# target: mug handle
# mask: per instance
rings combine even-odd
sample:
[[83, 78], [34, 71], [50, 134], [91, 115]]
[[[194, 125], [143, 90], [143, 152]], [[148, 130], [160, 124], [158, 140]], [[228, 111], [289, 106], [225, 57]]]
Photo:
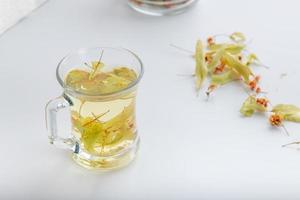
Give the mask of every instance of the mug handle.
[[45, 110], [46, 116], [46, 126], [48, 131], [48, 135], [50, 143], [55, 145], [56, 147], [65, 149], [73, 151], [74, 153], [78, 153], [79, 149], [79, 146], [77, 142], [71, 137], [67, 138], [63, 138], [58, 135], [57, 120], [57, 115], [59, 111], [66, 108], [70, 108], [71, 105], [72, 107], [72, 102], [67, 98], [63, 95], [51, 100], [47, 103]]

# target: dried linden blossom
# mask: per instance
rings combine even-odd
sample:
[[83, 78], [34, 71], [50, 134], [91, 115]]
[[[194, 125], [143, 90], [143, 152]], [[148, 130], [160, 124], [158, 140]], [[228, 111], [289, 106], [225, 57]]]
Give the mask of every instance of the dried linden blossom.
[[239, 75], [235, 72], [231, 70], [229, 70], [225, 72], [220, 74], [215, 74], [211, 75], [211, 84], [214, 85], [224, 85], [231, 82], [239, 79]]
[[294, 105], [286, 104], [279, 104], [273, 107], [271, 112], [272, 112], [277, 115], [281, 116], [283, 120], [294, 122], [299, 122], [300, 124], [300, 108]]
[[208, 72], [207, 67], [205, 61], [204, 51], [202, 41], [200, 40], [199, 39], [196, 45], [195, 59], [196, 63], [195, 73], [196, 81], [196, 90], [199, 91], [203, 83], [207, 76]]
[[240, 32], [235, 32], [233, 33], [229, 36], [231, 40], [238, 43], [243, 42], [245, 42], [246, 38], [244, 34]]
[[248, 55], [246, 65], [248, 66], [255, 63], [255, 62], [259, 61], [258, 56], [257, 58], [256, 54], [252, 53]]
[[209, 68], [211, 73], [217, 66], [221, 61], [221, 60], [225, 53], [225, 50], [224, 49], [220, 49], [216, 51], [214, 56], [213, 56], [211, 61], [208, 64], [208, 70]]
[[246, 47], [246, 45], [242, 44], [229, 44], [225, 43], [217, 44], [213, 43], [215, 44], [208, 45], [208, 47], [207, 47], [210, 51], [214, 52], [218, 51], [222, 49], [231, 54], [237, 55], [238, 54], [242, 53], [243, 49], [244, 51]]
[[[262, 64], [258, 58], [257, 55], [248, 51], [245, 44], [246, 38], [244, 34], [240, 32], [235, 32], [226, 36], [230, 42], [216, 43], [216, 37], [225, 35], [217, 35], [207, 38], [207, 44], [205, 47], [199, 39], [196, 45], [196, 52], [193, 57], [196, 62], [195, 76], [196, 80], [196, 88], [198, 92], [201, 86], [202, 86], [205, 79], [210, 79], [210, 84], [205, 94], [209, 95], [213, 91], [220, 86], [225, 85], [233, 81], [239, 80], [246, 85], [249, 90], [254, 92], [254, 95], [250, 94], [243, 104], [240, 110], [242, 115], [250, 117], [256, 112], [265, 113], [272, 112], [269, 117], [269, 121], [272, 126], [283, 127], [287, 133], [288, 133], [283, 124], [284, 119], [285, 121], [300, 122], [300, 108], [293, 105], [280, 104], [272, 108], [271, 111], [268, 110], [269, 102], [268, 98], [259, 98], [256, 96], [262, 92], [259, 86], [260, 76], [253, 73], [251, 66], [258, 65], [268, 68], [268, 67]], [[177, 48], [186, 51], [185, 49], [172, 45]]]
[[[196, 83], [196, 90], [199, 91], [203, 83], [206, 78], [210, 78], [210, 84], [206, 93], [208, 95], [219, 86], [221, 86], [236, 80], [242, 80], [249, 88], [257, 93], [261, 93], [261, 90], [257, 83], [259, 82], [255, 80], [255, 76], [256, 77], [252, 71], [251, 66], [253, 64], [259, 64], [258, 59], [255, 54], [251, 53], [247, 56], [243, 54], [246, 50], [246, 46], [244, 43], [246, 40], [245, 36], [240, 32], [236, 32], [228, 36], [231, 42], [225, 43], [217, 43], [215, 40], [217, 36], [209, 37], [207, 40], [207, 44], [205, 47], [199, 39], [196, 45], [196, 51], [194, 56], [196, 63], [195, 73]], [[243, 60], [247, 60], [244, 64]]]
[[254, 96], [249, 96], [244, 102], [240, 110], [241, 114], [247, 117], [253, 116], [252, 115], [256, 112], [266, 112], [267, 110], [268, 102], [269, 101], [263, 98], [257, 98]]
[[236, 72], [242, 77], [245, 82], [248, 82], [251, 76], [253, 76], [253, 73], [249, 66], [245, 65], [241, 62], [237, 58], [232, 55], [228, 53], [226, 53], [225, 52], [224, 57], [225, 62], [230, 69]]

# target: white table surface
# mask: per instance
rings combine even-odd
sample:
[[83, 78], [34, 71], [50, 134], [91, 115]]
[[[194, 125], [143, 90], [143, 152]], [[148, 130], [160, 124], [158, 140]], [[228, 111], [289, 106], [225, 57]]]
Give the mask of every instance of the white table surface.
[[47, 0], [1, 0], [0, 3], [0, 34], [1, 34], [21, 20], [35, 9], [41, 5]]
[[[265, 63], [271, 66], [270, 71], [259, 67], [254, 70], [263, 77], [262, 83], [264, 90], [268, 91], [273, 104], [280, 103], [292, 103], [300, 105], [300, 89], [299, 85], [300, 53], [299, 2], [294, 0], [277, 1], [203, 0], [193, 9], [181, 15], [161, 18], [145, 16], [134, 12], [121, 0], [51, 0], [17, 26], [10, 30], [0, 38], [0, 58], [1, 112], [0, 119], [1, 129], [0, 158], [0, 199], [174, 199], [300, 199], [300, 151], [288, 148], [281, 148], [282, 144], [300, 139], [300, 124], [286, 123], [291, 136], [287, 137], [282, 130], [272, 129], [265, 118], [260, 116], [245, 119], [238, 114], [240, 106], [246, 95], [238, 84], [233, 84], [217, 90], [208, 103], [203, 91], [198, 99], [195, 95], [192, 80], [176, 75], [191, 73], [195, 62], [183, 53], [171, 48], [168, 44], [173, 43], [193, 50], [196, 39], [205, 37], [211, 34], [242, 31], [254, 41], [248, 47], [256, 52]], [[44, 118], [44, 105], [50, 99], [59, 95], [62, 91], [55, 78], [55, 69], [59, 60], [71, 50], [91, 46], [120, 46], [130, 48], [141, 57], [145, 65], [146, 71], [139, 88], [138, 105], [138, 126], [142, 141], [138, 157], [130, 166], [121, 170], [108, 173], [102, 173], [86, 170], [77, 165], [71, 160], [69, 153], [48, 144]], [[287, 73], [286, 77], [280, 79], [281, 73]]]

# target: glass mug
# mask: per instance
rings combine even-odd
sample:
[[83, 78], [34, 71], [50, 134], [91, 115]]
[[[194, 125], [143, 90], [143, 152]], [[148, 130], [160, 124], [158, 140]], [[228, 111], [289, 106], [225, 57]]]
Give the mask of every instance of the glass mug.
[[159, 16], [178, 14], [185, 11], [189, 8], [193, 6], [199, 0], [127, 0], [130, 7], [139, 12], [150, 15]]
[[[143, 64], [137, 55], [129, 50], [120, 48], [98, 47], [100, 48], [93, 48], [81, 49], [68, 55], [61, 60], [56, 70], [56, 76], [59, 83], [63, 89], [63, 94], [59, 97], [49, 101], [46, 107], [46, 122], [50, 143], [62, 148], [67, 149], [72, 151], [73, 159], [82, 166], [87, 168], [108, 170], [123, 167], [132, 161], [136, 155], [139, 144], [139, 138], [136, 127], [135, 110], [135, 104], [137, 87], [143, 75]], [[108, 69], [113, 70], [118, 66], [125, 66], [136, 73], [136, 78], [127, 87], [111, 92], [98, 94], [93, 92], [87, 92], [75, 89], [66, 84], [66, 77], [72, 69], [87, 70], [85, 64], [99, 59], [99, 52], [102, 52], [101, 57], [103, 62]], [[58, 112], [64, 109], [70, 109], [72, 131], [69, 137], [64, 138], [59, 134], [57, 126], [58, 122], [57, 117]], [[81, 123], [80, 128], [77, 125]]]

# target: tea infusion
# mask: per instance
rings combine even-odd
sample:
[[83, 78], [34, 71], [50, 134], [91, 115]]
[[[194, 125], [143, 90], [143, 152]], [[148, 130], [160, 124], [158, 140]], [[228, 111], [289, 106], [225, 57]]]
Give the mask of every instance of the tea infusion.
[[[73, 105], [71, 107], [71, 117], [73, 129], [73, 133], [76, 139], [80, 142], [81, 150], [101, 159], [91, 160], [86, 160], [78, 157], [74, 159], [85, 166], [87, 165], [92, 168], [98, 167], [105, 168], [112, 168], [121, 164], [120, 162], [127, 162], [123, 160], [114, 159], [110, 157], [122, 152], [130, 147], [136, 140], [135, 103], [135, 96], [136, 91], [131, 91], [119, 96], [106, 99], [91, 99], [84, 96], [78, 96], [68, 95]], [[76, 91], [87, 94], [96, 95], [102, 95], [116, 92], [128, 87], [137, 80], [137, 75], [135, 71], [126, 67], [115, 67], [109, 71], [104, 70], [106, 67], [100, 60], [89, 63], [85, 63], [87, 70], [78, 69], [74, 69], [69, 72], [65, 79], [66, 86]]]

